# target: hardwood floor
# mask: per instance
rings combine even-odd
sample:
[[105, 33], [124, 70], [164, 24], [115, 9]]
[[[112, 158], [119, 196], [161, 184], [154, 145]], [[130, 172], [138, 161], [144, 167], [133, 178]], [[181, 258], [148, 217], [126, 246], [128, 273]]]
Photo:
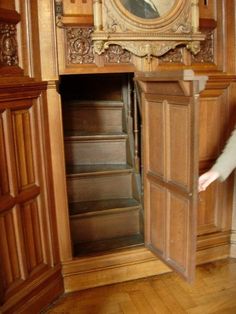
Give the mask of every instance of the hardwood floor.
[[195, 284], [190, 285], [185, 282], [175, 273], [170, 273], [149, 278], [108, 286], [96, 288], [65, 295], [58, 300], [44, 313], [51, 314], [137, 314], [170, 313], [179, 314], [183, 313], [196, 314], [205, 314], [209, 313], [222, 314], [236, 314], [236, 259], [228, 259], [206, 264], [197, 267]]

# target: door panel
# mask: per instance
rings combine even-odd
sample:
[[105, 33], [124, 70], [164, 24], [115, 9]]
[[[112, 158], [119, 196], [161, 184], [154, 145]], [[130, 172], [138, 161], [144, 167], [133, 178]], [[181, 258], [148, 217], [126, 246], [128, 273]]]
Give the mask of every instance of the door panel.
[[[45, 83], [25, 82], [24, 86], [12, 83], [13, 87], [9, 88], [9, 93], [1, 94], [2, 90], [0, 89], [0, 201], [0, 301], [2, 313], [29, 313], [36, 309], [40, 310], [54, 300], [57, 296], [63, 292], [63, 283], [59, 261], [55, 227], [52, 222], [55, 210], [50, 182], [49, 154], [50, 152], [46, 136], [47, 130], [45, 104], [40, 95], [46, 87]], [[45, 287], [53, 286], [51, 292]]]
[[189, 281], [194, 279], [196, 243], [196, 224], [198, 164], [198, 93], [203, 86], [206, 78], [196, 79], [192, 71], [160, 74], [140, 73], [136, 76], [142, 90], [142, 112], [144, 163], [144, 197], [145, 219], [145, 245]]

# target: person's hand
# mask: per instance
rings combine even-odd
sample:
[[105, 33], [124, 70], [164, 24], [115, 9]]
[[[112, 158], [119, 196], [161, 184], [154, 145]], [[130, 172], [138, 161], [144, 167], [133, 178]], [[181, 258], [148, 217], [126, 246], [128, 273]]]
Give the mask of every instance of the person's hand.
[[200, 192], [206, 190], [207, 187], [214, 181], [218, 178], [219, 178], [219, 173], [216, 171], [211, 170], [203, 174], [199, 177], [198, 184], [198, 191]]

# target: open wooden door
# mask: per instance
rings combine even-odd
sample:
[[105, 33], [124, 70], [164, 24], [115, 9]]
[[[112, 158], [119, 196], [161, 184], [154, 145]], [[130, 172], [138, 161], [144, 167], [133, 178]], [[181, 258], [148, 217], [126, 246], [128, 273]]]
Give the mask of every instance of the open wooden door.
[[196, 243], [197, 201], [198, 157], [198, 94], [205, 84], [206, 77], [195, 77], [192, 70], [160, 73], [137, 73], [136, 78], [142, 88], [142, 123], [143, 127], [144, 197], [145, 219], [145, 243], [148, 248], [190, 282], [194, 280]]

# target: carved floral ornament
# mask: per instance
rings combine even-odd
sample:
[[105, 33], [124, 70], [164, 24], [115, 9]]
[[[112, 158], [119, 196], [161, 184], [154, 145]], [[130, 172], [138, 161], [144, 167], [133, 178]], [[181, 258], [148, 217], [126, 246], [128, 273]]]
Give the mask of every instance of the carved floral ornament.
[[95, 29], [92, 37], [95, 53], [100, 54], [104, 53], [111, 45], [119, 45], [133, 54], [140, 57], [146, 57], [151, 58], [151, 56], [159, 57], [178, 46], [186, 46], [193, 54], [197, 54], [200, 49], [200, 42], [205, 39], [205, 35], [199, 32], [199, 13], [198, 0], [113, 0], [109, 1], [103, 0], [93, 0], [94, 20], [94, 25]]

